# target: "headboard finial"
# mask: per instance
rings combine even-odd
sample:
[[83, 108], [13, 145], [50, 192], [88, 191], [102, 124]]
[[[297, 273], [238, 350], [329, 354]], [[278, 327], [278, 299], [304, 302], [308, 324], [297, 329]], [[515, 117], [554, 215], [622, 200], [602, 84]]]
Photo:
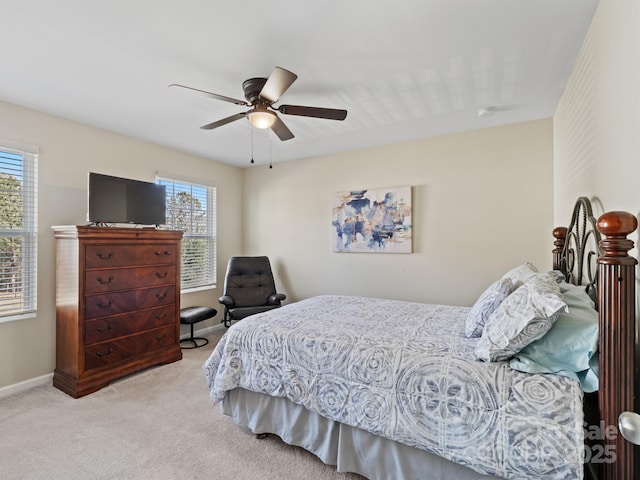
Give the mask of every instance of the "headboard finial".
[[564, 246], [564, 240], [566, 239], [567, 233], [567, 227], [556, 227], [553, 231], [553, 237], [557, 240], [553, 243], [556, 247], [560, 247], [560, 251], [561, 251], [563, 246]]
[[553, 270], [559, 270], [564, 272], [565, 268], [562, 264], [562, 254], [563, 252], [568, 230], [566, 227], [556, 227], [553, 231], [553, 236], [555, 239], [554, 243], [553, 256]]
[[633, 248], [634, 244], [632, 240], [625, 238], [637, 228], [638, 222], [636, 217], [630, 213], [618, 211], [604, 213], [598, 220], [597, 225], [599, 231], [606, 237], [600, 241], [600, 246], [603, 251], [603, 259], [605, 263], [607, 258], [615, 257], [617, 262], [623, 264], [637, 264], [636, 258], [628, 256], [627, 252]]

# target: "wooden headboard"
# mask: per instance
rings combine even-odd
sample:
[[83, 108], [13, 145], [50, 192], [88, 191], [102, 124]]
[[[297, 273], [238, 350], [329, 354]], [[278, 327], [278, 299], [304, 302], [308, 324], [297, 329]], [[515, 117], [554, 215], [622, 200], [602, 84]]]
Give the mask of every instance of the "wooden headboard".
[[635, 244], [627, 237], [637, 229], [637, 218], [630, 213], [617, 211], [605, 213], [596, 221], [593, 217], [590, 202], [586, 197], [580, 197], [575, 206], [569, 228], [559, 227], [554, 230], [553, 268], [563, 272], [568, 281], [578, 285], [583, 285], [594, 294], [599, 315], [599, 381], [598, 404], [599, 427], [615, 427], [615, 434], [603, 433], [601, 441], [606, 452], [615, 454], [615, 461], [605, 461], [612, 456], [600, 456], [601, 463], [595, 466], [600, 479], [613, 480], [628, 480], [634, 478], [634, 445], [624, 439], [617, 429], [619, 414], [625, 411], [634, 411], [635, 367], [636, 312], [635, 271], [637, 260], [628, 254]]

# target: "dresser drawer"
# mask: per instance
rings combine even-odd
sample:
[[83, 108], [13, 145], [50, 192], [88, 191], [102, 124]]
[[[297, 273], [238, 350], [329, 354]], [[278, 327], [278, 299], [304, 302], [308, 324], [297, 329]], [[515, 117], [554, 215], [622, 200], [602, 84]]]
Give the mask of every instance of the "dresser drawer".
[[125, 360], [138, 354], [154, 350], [174, 344], [177, 340], [175, 334], [176, 329], [172, 326], [168, 326], [119, 339], [91, 346], [85, 349], [85, 370], [87, 370], [112, 365]]
[[178, 258], [178, 250], [176, 244], [156, 244], [154, 245], [87, 245], [85, 249], [85, 267], [89, 269], [94, 268], [106, 268], [122, 266], [170, 264], [177, 264]]
[[90, 294], [123, 290], [145, 287], [174, 284], [176, 280], [176, 265], [159, 265], [157, 266], [135, 268], [125, 268], [105, 270], [87, 270], [85, 274], [85, 293]]
[[171, 325], [175, 325], [177, 321], [175, 317], [175, 305], [172, 304], [167, 306], [146, 310], [132, 312], [120, 315], [99, 318], [91, 320], [85, 322], [85, 344], [90, 345], [111, 340], [138, 332], [149, 330], [163, 326]]
[[139, 352], [146, 352], [165, 347], [176, 343], [176, 327], [165, 327], [146, 333], [148, 334], [142, 334], [137, 336], [137, 347]]
[[175, 303], [176, 299], [176, 287], [172, 285], [167, 286], [112, 293], [92, 295], [85, 297], [85, 318], [88, 319], [115, 315], [136, 310], [156, 307]]

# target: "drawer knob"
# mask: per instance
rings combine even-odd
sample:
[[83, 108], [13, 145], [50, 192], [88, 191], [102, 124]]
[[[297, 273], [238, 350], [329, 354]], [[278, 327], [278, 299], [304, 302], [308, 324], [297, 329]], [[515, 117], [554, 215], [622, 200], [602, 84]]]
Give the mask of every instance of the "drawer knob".
[[158, 320], [163, 319], [167, 317], [167, 313], [165, 312], [161, 313], [163, 314], [156, 314], [155, 317]]
[[156, 298], [159, 300], [165, 299], [167, 297], [167, 293], [165, 292], [162, 294], [156, 294]]
[[106, 254], [104, 254], [101, 252], [97, 252], [97, 256], [101, 259], [104, 260], [108, 260], [112, 258], [113, 254], [113, 252], [110, 252]]
[[170, 251], [163, 251], [165, 252], [160, 251], [156, 251], [156, 255], [159, 256], [164, 255], [168, 256], [172, 254], [171, 253]]
[[156, 277], [159, 279], [163, 279], [167, 277], [169, 272], [167, 271], [165, 271], [164, 274], [159, 273], [161, 272], [156, 272]]
[[109, 323], [108, 328], [104, 329], [100, 326], [99, 326], [95, 329], [100, 333], [107, 333], [111, 331], [112, 329], [112, 325], [110, 324]]
[[156, 335], [155, 337], [156, 341], [160, 341], [165, 339], [167, 338], [167, 334], [165, 334], [161, 336], [160, 335]]
[[96, 352], [96, 354], [99, 358], [103, 358], [109, 356], [114, 352], [113, 348], [109, 348], [107, 352], [105, 353], [104, 353], [100, 351]]
[[112, 301], [110, 299], [107, 304], [103, 304], [101, 299], [97, 302], [97, 306], [102, 309], [104, 309], [108, 308], [112, 305]]
[[97, 277], [97, 281], [101, 284], [103, 285], [107, 285], [111, 283], [113, 279], [113, 276], [109, 276], [106, 280], [101, 277]]

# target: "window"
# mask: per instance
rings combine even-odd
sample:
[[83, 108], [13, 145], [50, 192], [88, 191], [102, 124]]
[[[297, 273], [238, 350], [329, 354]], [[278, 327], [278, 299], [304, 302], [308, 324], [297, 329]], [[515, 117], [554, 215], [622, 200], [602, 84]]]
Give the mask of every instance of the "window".
[[26, 316], [31, 316], [35, 313], [37, 305], [37, 149], [27, 149], [33, 151], [23, 151], [0, 144], [0, 322], [12, 320]]
[[216, 282], [216, 191], [214, 187], [165, 178], [158, 178], [156, 183], [166, 186], [167, 197], [167, 225], [173, 229], [183, 231], [181, 262], [181, 290], [185, 290], [209, 287], [214, 287]]

